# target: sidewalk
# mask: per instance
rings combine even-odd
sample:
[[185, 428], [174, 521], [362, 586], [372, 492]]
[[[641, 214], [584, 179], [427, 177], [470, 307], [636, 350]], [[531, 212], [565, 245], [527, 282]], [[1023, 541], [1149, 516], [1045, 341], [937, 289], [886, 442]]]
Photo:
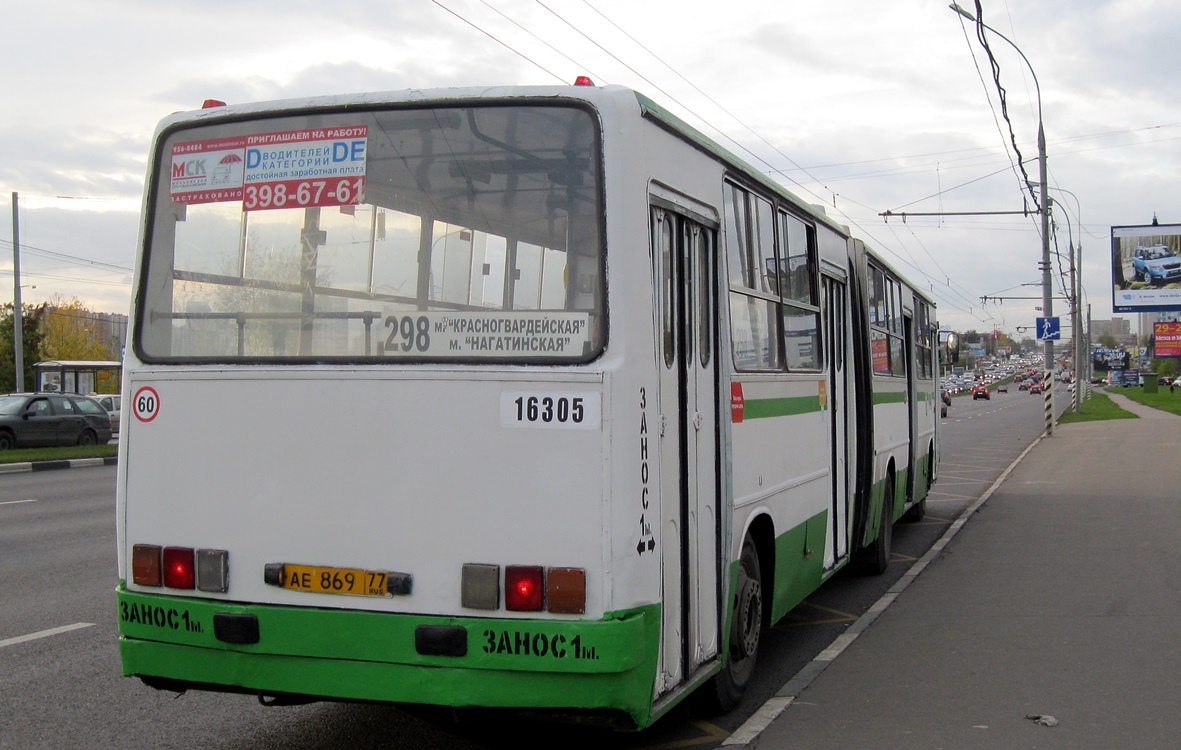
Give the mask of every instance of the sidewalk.
[[[749, 745], [758, 748], [1167, 748], [1181, 746], [1181, 418], [1109, 394], [1120, 406], [1141, 418], [1059, 425], [1053, 438], [1042, 439], [922, 573]], [[1041, 726], [1027, 716], [1054, 716], [1058, 726]]]

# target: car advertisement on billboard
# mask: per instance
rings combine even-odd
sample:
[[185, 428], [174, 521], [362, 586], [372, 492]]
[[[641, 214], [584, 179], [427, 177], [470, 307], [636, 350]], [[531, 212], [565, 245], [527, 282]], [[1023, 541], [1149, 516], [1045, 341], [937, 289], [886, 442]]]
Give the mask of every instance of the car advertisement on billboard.
[[1114, 226], [1111, 230], [1113, 286], [1113, 311], [1118, 312], [1141, 312], [1181, 310], [1181, 225], [1146, 225], [1142, 226]]

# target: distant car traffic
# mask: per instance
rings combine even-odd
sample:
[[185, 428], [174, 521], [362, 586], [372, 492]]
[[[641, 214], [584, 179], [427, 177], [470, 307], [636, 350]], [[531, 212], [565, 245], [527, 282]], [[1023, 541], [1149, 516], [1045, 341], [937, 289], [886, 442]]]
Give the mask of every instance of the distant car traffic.
[[1181, 259], [1168, 248], [1162, 245], [1155, 245], [1147, 247], [1137, 247], [1132, 260], [1133, 271], [1136, 279], [1148, 283], [1164, 283], [1181, 280]]
[[990, 401], [990, 394], [988, 388], [982, 385], [978, 385], [972, 389], [973, 401], [982, 398]]
[[91, 445], [108, 443], [112, 435], [110, 419], [105, 410], [94, 399], [76, 394], [40, 393], [19, 393], [0, 396], [0, 451], [20, 447], [63, 445]]
[[1007, 386], [1004, 384], [998, 384], [995, 389], [999, 393], [1007, 393]]
[[1043, 391], [1043, 385], [1039, 382], [1035, 382], [1030, 385], [1028, 390], [1030, 394], [1041, 394]]

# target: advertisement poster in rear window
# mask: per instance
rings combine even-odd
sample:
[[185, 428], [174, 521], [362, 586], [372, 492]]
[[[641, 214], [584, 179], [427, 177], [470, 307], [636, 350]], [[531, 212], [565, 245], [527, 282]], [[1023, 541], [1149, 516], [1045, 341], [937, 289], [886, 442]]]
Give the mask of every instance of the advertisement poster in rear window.
[[1141, 312], [1181, 310], [1181, 225], [1147, 225], [1143, 226], [1113, 226], [1111, 230], [1113, 289], [1113, 311], [1118, 312]]

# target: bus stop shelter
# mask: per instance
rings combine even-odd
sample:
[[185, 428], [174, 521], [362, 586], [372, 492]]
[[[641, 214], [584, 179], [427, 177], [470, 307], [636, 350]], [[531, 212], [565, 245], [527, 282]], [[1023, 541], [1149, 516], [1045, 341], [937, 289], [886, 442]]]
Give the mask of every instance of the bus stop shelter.
[[116, 383], [115, 393], [119, 391], [122, 365], [120, 361], [93, 361], [75, 360], [71, 361], [43, 361], [33, 365], [36, 376], [37, 392], [62, 392], [84, 394], [94, 393], [100, 372], [114, 372]]

